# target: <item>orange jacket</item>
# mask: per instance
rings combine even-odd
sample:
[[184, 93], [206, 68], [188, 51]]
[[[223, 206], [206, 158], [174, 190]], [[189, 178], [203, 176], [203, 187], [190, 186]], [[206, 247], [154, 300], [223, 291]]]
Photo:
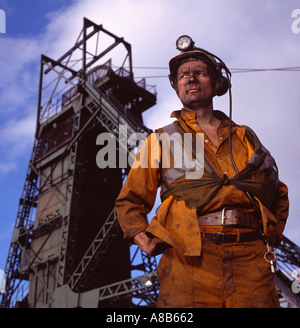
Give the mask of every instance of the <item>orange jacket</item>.
[[[156, 214], [148, 225], [147, 215], [151, 210], [155, 202], [157, 192], [160, 182], [160, 171], [158, 163], [160, 159], [160, 147], [155, 134], [151, 134], [144, 144], [138, 156], [116, 201], [116, 209], [120, 225], [124, 233], [124, 237], [130, 239], [140, 232], [146, 231], [154, 235], [177, 249], [185, 255], [192, 256], [201, 255], [201, 239], [197, 216], [197, 208], [191, 208], [187, 206], [184, 200], [179, 200], [172, 196], [168, 197], [159, 207]], [[234, 176], [236, 172], [231, 161], [228, 144], [229, 126], [228, 118], [224, 114], [218, 117], [222, 120], [218, 130], [218, 143], [216, 148], [206, 136], [204, 142], [204, 154], [217, 173], [222, 176], [224, 172], [230, 178]], [[288, 214], [288, 208], [287, 187], [279, 180], [271, 212], [257, 198], [264, 225], [264, 231], [273, 241], [280, 240]], [[249, 212], [255, 211], [249, 199], [245, 193], [232, 185], [224, 185], [209, 203], [202, 209], [200, 214], [218, 211], [226, 206], [237, 207]], [[232, 128], [232, 150], [236, 165], [240, 171], [246, 166], [254, 152], [252, 145], [245, 135], [245, 128], [234, 124]], [[196, 119], [195, 113], [183, 109], [172, 113], [171, 117], [177, 118], [185, 130], [194, 133], [203, 133]], [[178, 179], [172, 183], [169, 187], [181, 181]], [[144, 158], [147, 158], [147, 165], [138, 165], [145, 162]], [[164, 168], [162, 174], [169, 168]], [[277, 235], [272, 238], [272, 234]], [[270, 221], [274, 223], [269, 225]]]

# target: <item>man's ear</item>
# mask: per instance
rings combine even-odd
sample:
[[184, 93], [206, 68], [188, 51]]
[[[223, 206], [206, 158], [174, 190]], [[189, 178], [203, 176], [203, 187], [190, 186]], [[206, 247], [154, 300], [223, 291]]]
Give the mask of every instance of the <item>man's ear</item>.
[[218, 95], [220, 90], [221, 84], [221, 83], [220, 79], [216, 79], [215, 84], [215, 88], [214, 92], [215, 90], [215, 95]]
[[215, 95], [219, 96], [223, 96], [228, 90], [230, 86], [230, 83], [225, 76], [222, 76], [216, 80], [215, 85]]

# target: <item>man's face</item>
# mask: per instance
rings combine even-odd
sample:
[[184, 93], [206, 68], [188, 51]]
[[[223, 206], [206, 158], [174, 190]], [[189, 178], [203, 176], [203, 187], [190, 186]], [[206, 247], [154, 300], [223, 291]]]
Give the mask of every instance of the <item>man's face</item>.
[[212, 78], [210, 73], [209, 73], [207, 64], [199, 61], [190, 61], [184, 63], [178, 68], [177, 77], [177, 81], [176, 90], [177, 94], [185, 108], [190, 109], [196, 109], [200, 106], [206, 106], [210, 105], [215, 94], [215, 86]]

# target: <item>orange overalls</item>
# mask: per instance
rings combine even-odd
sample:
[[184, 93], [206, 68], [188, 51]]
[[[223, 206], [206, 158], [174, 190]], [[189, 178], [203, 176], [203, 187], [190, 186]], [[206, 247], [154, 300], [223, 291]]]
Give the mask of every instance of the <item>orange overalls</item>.
[[[160, 184], [160, 170], [157, 164], [158, 158], [153, 158], [153, 147], [159, 148], [159, 144], [149, 141], [147, 146], [142, 152], [148, 151], [148, 166], [132, 168], [116, 202], [116, 208], [120, 225], [124, 233], [125, 238], [131, 239], [141, 231], [147, 231], [172, 246], [164, 252], [158, 267], [158, 273], [161, 285], [157, 306], [162, 307], [275, 307], [279, 306], [269, 264], [263, 258], [266, 248], [261, 240], [242, 243], [233, 243], [217, 245], [211, 242], [206, 242], [203, 233], [223, 232], [234, 234], [254, 231], [251, 229], [226, 228], [221, 226], [199, 226], [197, 208], [188, 207], [185, 201], [177, 199], [172, 195], [163, 202], [149, 224], [147, 220], [147, 215], [154, 205], [157, 191]], [[216, 148], [206, 136], [204, 142], [204, 152], [206, 157], [216, 171], [221, 175], [225, 173], [230, 178], [236, 174], [231, 161], [228, 148], [228, 119], [223, 115], [218, 131], [218, 144]], [[201, 209], [201, 213], [209, 213], [219, 211], [226, 206], [235, 207], [250, 213], [255, 211], [247, 195], [242, 191], [231, 185], [225, 185], [217, 193], [212, 200]], [[245, 136], [245, 128], [234, 124], [232, 132], [232, 147], [234, 159], [239, 170], [243, 169], [250, 159], [253, 153], [253, 148]], [[287, 187], [279, 181], [271, 214], [276, 221], [275, 230], [277, 240], [281, 238], [288, 212]], [[178, 119], [183, 127], [192, 133], [203, 133], [198, 124], [195, 113], [183, 110], [171, 114]], [[260, 204], [262, 214], [271, 212]], [[138, 154], [137, 160], [141, 159]]]

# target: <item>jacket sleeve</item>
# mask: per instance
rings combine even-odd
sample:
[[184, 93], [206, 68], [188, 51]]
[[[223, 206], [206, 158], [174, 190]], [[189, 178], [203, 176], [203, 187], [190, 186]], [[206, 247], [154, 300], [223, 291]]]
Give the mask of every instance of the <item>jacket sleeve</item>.
[[288, 190], [287, 186], [282, 182], [279, 180], [277, 189], [273, 203], [272, 210], [271, 210], [277, 220], [277, 224], [275, 229], [278, 241], [282, 241], [282, 236], [288, 216], [289, 212], [289, 207]]
[[131, 168], [128, 176], [115, 203], [115, 206], [119, 223], [124, 234], [124, 239], [131, 239], [138, 233], [147, 229], [148, 225], [147, 215], [151, 210], [155, 202], [157, 190], [159, 186], [159, 143], [155, 134], [151, 134], [143, 144]]

